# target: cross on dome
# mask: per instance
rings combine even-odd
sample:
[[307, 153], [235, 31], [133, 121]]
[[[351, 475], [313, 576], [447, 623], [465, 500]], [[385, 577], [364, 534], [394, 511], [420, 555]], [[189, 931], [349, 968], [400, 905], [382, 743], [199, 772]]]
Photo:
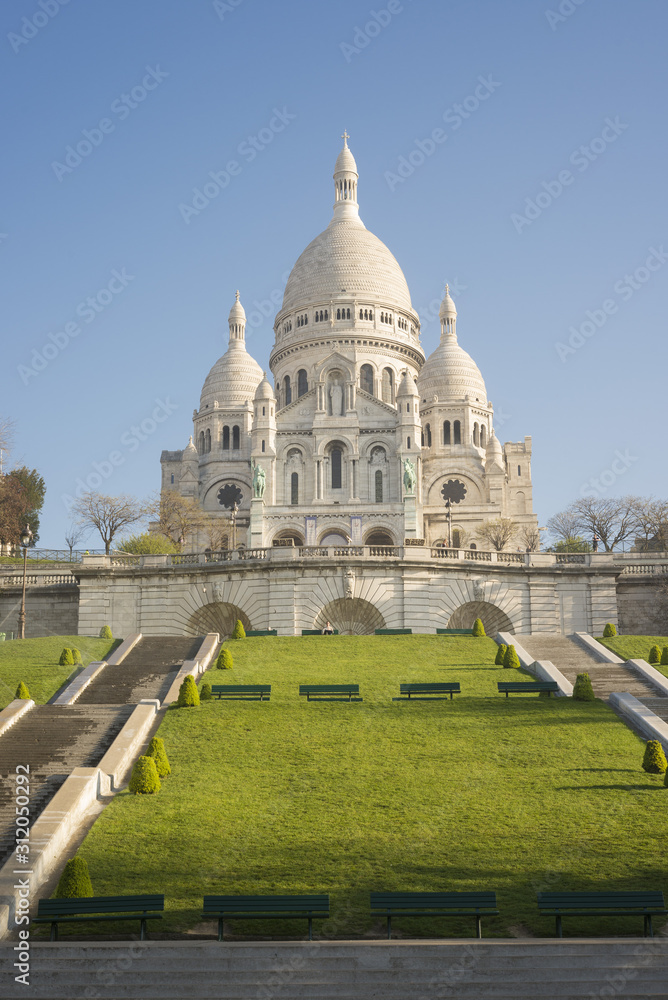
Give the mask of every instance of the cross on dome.
[[345, 128], [344, 132], [341, 137], [342, 138], [344, 139], [344, 146], [348, 147], [347, 146], [347, 141], [350, 137]]

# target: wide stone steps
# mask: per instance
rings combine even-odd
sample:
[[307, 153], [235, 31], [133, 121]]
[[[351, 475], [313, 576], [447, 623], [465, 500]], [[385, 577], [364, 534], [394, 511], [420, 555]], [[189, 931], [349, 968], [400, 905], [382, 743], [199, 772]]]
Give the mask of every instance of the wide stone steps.
[[142, 638], [118, 666], [107, 666], [82, 694], [77, 701], [77, 705], [128, 704], [137, 704], [143, 699], [163, 699], [184, 660], [194, 658], [202, 642], [202, 638], [170, 636]]
[[74, 767], [96, 765], [133, 711], [133, 706], [75, 706], [38, 705], [24, 716], [0, 738], [0, 865], [15, 846], [14, 822], [15, 812], [16, 767], [20, 764], [28, 764], [30, 769], [30, 818], [31, 826]]
[[156, 1000], [215, 998], [219, 1000], [399, 1000], [573, 1000], [588, 997], [615, 997], [620, 1000], [666, 997], [668, 978], [668, 942], [662, 938], [636, 939], [523, 940], [482, 940], [311, 942], [261, 942], [227, 943], [192, 941], [37, 943], [31, 945], [30, 989], [14, 983], [10, 968], [15, 959], [11, 946], [0, 949], [0, 971], [7, 999], [27, 995], [54, 1000], [90, 995], [106, 1000], [141, 998]]

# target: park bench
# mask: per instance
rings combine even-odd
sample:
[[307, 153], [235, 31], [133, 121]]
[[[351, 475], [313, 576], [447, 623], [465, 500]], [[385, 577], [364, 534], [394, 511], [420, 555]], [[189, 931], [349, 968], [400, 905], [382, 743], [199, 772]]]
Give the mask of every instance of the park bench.
[[312, 895], [214, 895], [204, 896], [203, 918], [218, 919], [218, 940], [223, 941], [223, 921], [235, 919], [290, 919], [299, 918], [308, 919], [309, 940], [312, 940], [312, 919], [329, 919], [329, 896], [325, 894]]
[[454, 693], [461, 693], [460, 682], [433, 682], [431, 683], [412, 683], [400, 684], [400, 697], [392, 699], [395, 700], [447, 700], [447, 695], [449, 695], [451, 701]]
[[246, 637], [254, 637], [273, 636], [277, 635], [277, 629], [265, 629], [263, 630], [246, 630]]
[[437, 635], [462, 635], [473, 636], [473, 629], [438, 629], [437, 627], [436, 632]]
[[[323, 635], [322, 629], [301, 629], [301, 636], [310, 635]], [[328, 634], [339, 635], [339, 629], [333, 629], [331, 633], [326, 633]]]
[[212, 697], [218, 699], [247, 700], [252, 700], [269, 701], [271, 692], [271, 684], [261, 684], [259, 685], [213, 685], [211, 689]]
[[474, 916], [476, 923], [476, 938], [482, 938], [481, 917], [497, 915], [499, 911], [496, 907], [496, 894], [492, 891], [480, 891], [478, 892], [371, 892], [370, 897], [372, 915], [385, 914], [387, 921], [387, 938], [391, 938], [391, 918], [398, 915], [431, 917], [438, 916]]
[[58, 941], [58, 924], [67, 922], [116, 921], [120, 920], [129, 921], [138, 920], [140, 924], [140, 939], [144, 940], [146, 936], [146, 921], [150, 919], [163, 919], [160, 911], [164, 911], [164, 894], [139, 895], [46, 899], [39, 899], [37, 917], [32, 919], [33, 923], [51, 923], [50, 941]]
[[556, 916], [556, 936], [562, 938], [562, 916], [643, 916], [643, 935], [653, 937], [652, 915], [666, 915], [668, 911], [665, 906], [663, 892], [659, 890], [647, 891], [562, 892], [545, 892], [537, 894], [538, 907], [542, 916]]
[[497, 686], [499, 693], [505, 693], [506, 697], [511, 693], [538, 693], [547, 692], [549, 698], [552, 693], [560, 691], [557, 682], [553, 681], [521, 682], [511, 681], [509, 682], [498, 682]]
[[322, 685], [306, 684], [299, 687], [299, 696], [307, 696], [307, 701], [315, 700], [320, 701], [337, 701], [360, 702], [363, 700], [359, 695], [359, 684], [334, 684]]
[[391, 629], [385, 628], [375, 629], [375, 635], [408, 635], [412, 634], [412, 628], [397, 628]]

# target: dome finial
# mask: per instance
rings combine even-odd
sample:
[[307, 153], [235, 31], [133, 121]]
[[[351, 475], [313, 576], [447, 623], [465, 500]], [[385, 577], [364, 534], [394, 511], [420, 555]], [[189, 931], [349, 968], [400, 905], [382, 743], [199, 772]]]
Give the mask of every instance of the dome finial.
[[230, 344], [237, 342], [243, 343], [245, 338], [245, 333], [246, 315], [240, 300], [240, 294], [238, 289], [235, 294], [235, 301], [230, 311], [228, 319], [229, 327], [229, 336]]
[[450, 295], [449, 289], [449, 285], [446, 281], [444, 295], [439, 312], [439, 318], [441, 322], [441, 330], [442, 336], [452, 336], [456, 338], [456, 325], [457, 311], [453, 300]]
[[344, 147], [347, 148], [348, 146], [347, 140], [350, 138], [349, 134], [348, 134], [346, 129], [344, 129], [344, 132], [341, 137], [342, 138], [344, 139]]
[[349, 137], [346, 129], [342, 135], [344, 145], [337, 158], [333, 177], [335, 182], [334, 221], [359, 221], [359, 212], [357, 200], [357, 189], [358, 175], [356, 163], [353, 155], [348, 146], [347, 141]]

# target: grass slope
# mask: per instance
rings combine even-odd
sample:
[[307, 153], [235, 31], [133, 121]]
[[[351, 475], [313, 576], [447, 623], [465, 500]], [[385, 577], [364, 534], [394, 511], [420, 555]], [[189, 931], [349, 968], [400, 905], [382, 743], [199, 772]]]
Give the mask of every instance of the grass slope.
[[[117, 795], [82, 844], [96, 894], [165, 892], [167, 910], [160, 931], [182, 931], [200, 925], [204, 893], [281, 893], [330, 892], [332, 919], [316, 932], [342, 938], [384, 933], [380, 923], [368, 914], [368, 890], [497, 890], [501, 916], [484, 922], [484, 934], [507, 936], [517, 924], [539, 935], [553, 935], [553, 923], [536, 915], [535, 892], [540, 889], [668, 888], [664, 863], [666, 791], [661, 778], [641, 771], [643, 745], [604, 704], [523, 696], [507, 699], [497, 694], [495, 682], [522, 674], [492, 665], [497, 646], [486, 638], [376, 637], [255, 638], [228, 643], [234, 657], [233, 671], [209, 671], [206, 680], [216, 683], [272, 682], [272, 702], [209, 702], [196, 709], [169, 710], [160, 729], [173, 770], [157, 796]], [[463, 693], [453, 701], [391, 702], [405, 680], [460, 680]], [[299, 682], [360, 682], [363, 704], [308, 703], [297, 695]], [[473, 921], [396, 919], [397, 930], [411, 936], [473, 935]], [[567, 934], [641, 932], [638, 920], [568, 920]], [[255, 921], [231, 925], [237, 935], [304, 936], [305, 924]], [[200, 926], [203, 933], [215, 933], [214, 923]]]
[[30, 639], [0, 642], [0, 709], [5, 707], [13, 700], [19, 681], [24, 680], [34, 701], [44, 705], [75, 670], [73, 666], [60, 666], [58, 662], [63, 648], [75, 646], [80, 650], [84, 666], [93, 660], [103, 659], [114, 648], [118, 645], [118, 641], [81, 636], [53, 636]]
[[[644, 659], [648, 661], [650, 649], [654, 645], [658, 645], [661, 650], [668, 645], [668, 636], [618, 635], [608, 639], [598, 639], [604, 646], [624, 659]], [[668, 666], [655, 664], [656, 668], [668, 677]]]

